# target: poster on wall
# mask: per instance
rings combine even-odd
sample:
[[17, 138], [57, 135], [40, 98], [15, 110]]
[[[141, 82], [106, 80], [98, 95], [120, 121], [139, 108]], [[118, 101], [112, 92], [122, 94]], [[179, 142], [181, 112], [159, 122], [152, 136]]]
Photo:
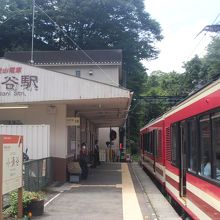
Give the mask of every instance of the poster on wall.
[[71, 140], [71, 151], [75, 151], [76, 149], [76, 141], [75, 140]]
[[23, 156], [23, 145], [22, 147], [23, 140], [22, 136], [10, 135], [4, 135], [2, 136], [1, 137], [2, 141], [1, 146], [2, 159], [3, 157], [2, 164], [2, 193], [3, 195], [14, 190], [19, 188], [22, 187], [22, 176]]

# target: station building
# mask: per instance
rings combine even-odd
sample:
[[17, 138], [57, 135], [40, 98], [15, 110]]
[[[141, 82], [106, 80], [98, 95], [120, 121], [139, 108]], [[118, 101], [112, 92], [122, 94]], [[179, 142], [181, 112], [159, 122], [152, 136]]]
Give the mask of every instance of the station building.
[[[64, 181], [67, 177], [66, 169], [69, 158], [75, 158], [79, 155], [81, 142], [85, 142], [92, 150], [96, 139], [101, 139], [109, 128], [118, 128], [124, 126], [132, 99], [132, 93], [119, 85], [122, 80], [122, 50], [106, 50], [84, 51], [78, 50], [76, 51], [42, 51], [34, 52], [33, 57], [34, 62], [30, 64], [31, 56], [31, 52], [10, 52], [6, 53], [4, 58], [0, 59], [0, 120], [1, 124], [20, 124], [29, 126], [32, 125], [49, 125], [49, 131], [48, 137], [49, 141], [49, 148], [45, 157], [49, 157], [52, 159], [53, 179], [59, 181]], [[106, 140], [102, 140], [99, 144], [101, 148]]]

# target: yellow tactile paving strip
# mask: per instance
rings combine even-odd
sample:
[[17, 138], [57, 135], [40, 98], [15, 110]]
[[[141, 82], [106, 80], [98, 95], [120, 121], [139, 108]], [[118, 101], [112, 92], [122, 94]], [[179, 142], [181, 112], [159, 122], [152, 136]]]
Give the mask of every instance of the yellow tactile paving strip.
[[122, 168], [122, 192], [123, 210], [123, 220], [143, 220], [143, 217], [141, 211], [136, 194], [133, 183], [131, 177], [128, 167], [129, 166], [125, 163], [123, 163], [121, 164]]

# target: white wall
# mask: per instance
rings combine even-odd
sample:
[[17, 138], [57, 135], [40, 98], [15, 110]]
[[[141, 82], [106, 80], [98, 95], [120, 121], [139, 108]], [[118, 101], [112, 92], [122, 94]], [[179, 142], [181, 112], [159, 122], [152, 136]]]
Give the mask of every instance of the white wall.
[[[0, 76], [1, 85], [0, 90], [0, 103], [6, 104], [7, 103], [27, 103], [57, 101], [67, 100], [82, 99], [110, 98], [121, 97], [130, 98], [130, 92], [127, 90], [94, 81], [72, 76], [67, 74], [50, 71], [43, 69], [3, 59], [0, 59], [0, 67], [7, 73], [1, 73]], [[10, 69], [18, 69], [19, 68], [21, 73], [10, 72]], [[103, 73], [100, 73], [100, 77], [104, 77]], [[15, 81], [10, 80], [13, 76]]]
[[46, 124], [50, 125], [50, 132], [51, 136], [50, 141], [50, 155], [53, 157], [57, 157], [64, 158], [66, 157], [67, 147], [67, 139], [66, 116], [66, 105], [62, 104], [59, 105], [56, 105], [56, 113], [51, 114], [48, 110], [48, 105], [37, 105], [33, 107], [29, 107], [28, 109], [14, 109], [0, 110], [0, 120], [20, 121], [24, 124], [28, 125], [33, 124]]
[[26, 152], [26, 149], [28, 149], [27, 153], [29, 157], [29, 159], [40, 159], [50, 157], [50, 145], [49, 147], [50, 139], [50, 127], [51, 126], [43, 124], [45, 125], [0, 125], [0, 134], [21, 135], [23, 136], [23, 152]]
[[[110, 128], [99, 128], [98, 140], [99, 144], [100, 154], [104, 154], [99, 156], [101, 156], [100, 159], [103, 158], [104, 162], [105, 160], [106, 159], [104, 153], [105, 155], [106, 147], [106, 142], [109, 141], [110, 141]], [[111, 147], [114, 151], [115, 150], [116, 155], [117, 155], [119, 148], [119, 128], [117, 127], [112, 127], [113, 130], [115, 130], [117, 134], [117, 138], [113, 141], [112, 140], [113, 144]]]
[[[109, 141], [110, 141], [109, 132], [110, 134], [110, 128], [99, 128], [99, 135], [98, 139], [99, 143], [99, 147], [104, 148], [106, 147], [106, 142]], [[118, 145], [119, 141], [119, 128], [117, 127], [112, 127], [112, 129], [116, 131], [117, 135], [117, 137], [113, 142], [113, 143], [112, 147], [115, 148], [113, 147], [117, 148], [120, 146], [118, 146], [119, 144]]]
[[[100, 69], [96, 66], [91, 66], [87, 65], [89, 66], [75, 66], [63, 67], [59, 66], [53, 67], [55, 66], [47, 67], [43, 67], [43, 68], [52, 70], [60, 72], [65, 73], [76, 76], [76, 70], [80, 70], [81, 77], [84, 78], [100, 82], [105, 83], [116, 86], [120, 85], [119, 84], [119, 67], [117, 66], [101, 66], [101, 69]], [[89, 70], [92, 70], [93, 74], [94, 75], [90, 75], [89, 73]]]

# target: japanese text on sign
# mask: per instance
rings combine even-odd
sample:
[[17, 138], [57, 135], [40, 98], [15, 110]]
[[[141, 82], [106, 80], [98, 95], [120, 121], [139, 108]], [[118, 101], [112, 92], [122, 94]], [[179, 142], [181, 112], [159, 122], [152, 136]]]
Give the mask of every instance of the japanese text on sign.
[[7, 143], [3, 144], [3, 189], [2, 187], [3, 194], [5, 194], [20, 187], [22, 187], [22, 158], [23, 152], [22, 147], [22, 143]]
[[66, 125], [69, 126], [79, 126], [80, 124], [80, 117], [69, 117], [67, 118], [66, 119]]
[[26, 92], [37, 91], [38, 89], [38, 76], [31, 75], [27, 74], [22, 74], [22, 67], [14, 67], [4, 68], [0, 67], [0, 83], [1, 89], [0, 96], [13, 96], [11, 95], [18, 96], [26, 96]]
[[4, 68], [0, 67], [0, 74], [11, 73], [21, 73], [22, 69], [22, 67], [14, 67]]

